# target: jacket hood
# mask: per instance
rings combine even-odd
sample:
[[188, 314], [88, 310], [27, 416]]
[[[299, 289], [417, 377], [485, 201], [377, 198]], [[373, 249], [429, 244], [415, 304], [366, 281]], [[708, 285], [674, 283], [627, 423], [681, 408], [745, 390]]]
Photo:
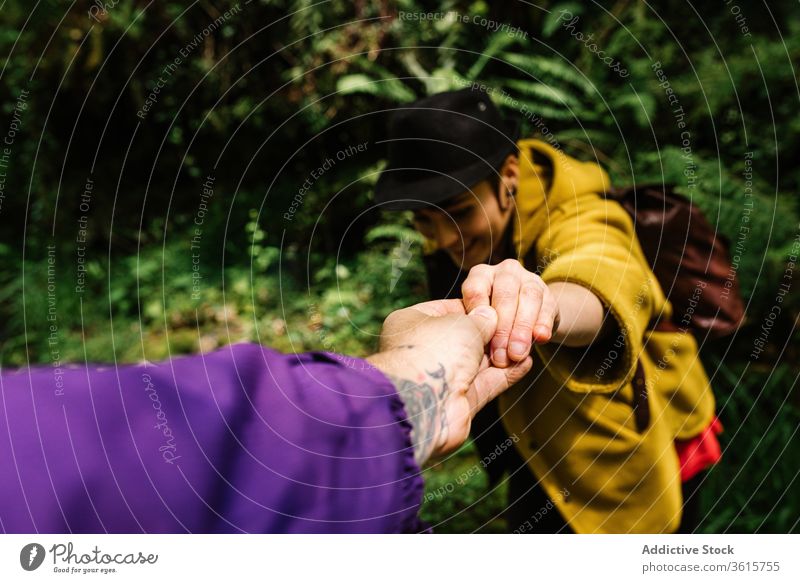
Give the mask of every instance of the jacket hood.
[[524, 257], [547, 225], [551, 213], [561, 205], [581, 195], [589, 193], [605, 193], [610, 187], [610, 180], [607, 172], [594, 162], [581, 162], [543, 141], [535, 139], [518, 140], [520, 172], [516, 203], [516, 214], [511, 218], [514, 222], [514, 246], [520, 260]]

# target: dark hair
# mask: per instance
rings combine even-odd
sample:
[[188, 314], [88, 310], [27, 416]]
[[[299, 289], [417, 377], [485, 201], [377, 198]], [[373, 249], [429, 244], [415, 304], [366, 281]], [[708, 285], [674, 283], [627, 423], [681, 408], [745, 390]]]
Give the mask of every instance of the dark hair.
[[[476, 184], [480, 184], [481, 182], [488, 181], [494, 194], [499, 200], [500, 188], [502, 181], [501, 169], [505, 163], [504, 159], [500, 166], [494, 169], [490, 174], [486, 175], [483, 179], [479, 180]], [[442, 207], [448, 207], [456, 199], [462, 195], [455, 195], [457, 196], [447, 199], [441, 203], [440, 203]], [[518, 148], [515, 147], [513, 151], [507, 155], [511, 155], [518, 156]]]

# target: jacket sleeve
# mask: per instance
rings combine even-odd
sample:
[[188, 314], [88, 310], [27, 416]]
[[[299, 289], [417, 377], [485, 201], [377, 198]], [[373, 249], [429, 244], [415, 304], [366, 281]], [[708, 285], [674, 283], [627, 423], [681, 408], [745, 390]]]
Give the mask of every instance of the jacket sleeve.
[[[410, 436], [411, 430], [402, 401], [386, 376], [365, 360], [330, 353], [280, 354], [268, 351], [273, 360], [267, 373], [261, 375], [256, 403], [242, 433], [253, 437], [247, 449], [270, 465], [256, 462], [243, 452], [237, 459], [235, 472], [250, 488], [251, 495], [279, 512], [262, 514], [266, 525], [255, 527], [262, 532], [316, 532], [385, 533], [418, 532], [425, 529], [418, 517], [423, 491], [421, 472], [415, 460]], [[242, 500], [241, 516], [258, 511], [257, 507]]]
[[0, 522], [5, 532], [91, 533], [170, 532], [224, 533], [229, 532], [283, 533], [292, 532], [416, 532], [424, 528], [417, 517], [424, 487], [410, 441], [410, 423], [392, 383], [364, 360], [324, 353], [284, 354], [253, 344], [236, 344], [211, 353], [146, 365], [41, 367], [0, 373], [0, 475], [10, 477], [0, 481]]
[[619, 204], [596, 194], [580, 195], [552, 212], [545, 234], [537, 240], [537, 255], [544, 266], [540, 276], [547, 283], [563, 281], [581, 285], [592, 291], [601, 301], [606, 309], [606, 318], [614, 319], [607, 332], [588, 347], [565, 347], [553, 343], [535, 346], [547, 369], [559, 383], [576, 392], [612, 392], [629, 383], [633, 377], [637, 360], [642, 348], [642, 339], [653, 314], [656, 296], [663, 293], [643, 258], [631, 217]]

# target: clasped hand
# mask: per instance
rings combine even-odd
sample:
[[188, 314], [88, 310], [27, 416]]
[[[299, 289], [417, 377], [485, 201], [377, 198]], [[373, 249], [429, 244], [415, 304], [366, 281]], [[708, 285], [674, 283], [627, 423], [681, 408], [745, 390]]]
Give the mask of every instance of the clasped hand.
[[552, 334], [557, 311], [555, 301], [544, 283], [535, 275], [527, 271], [517, 262], [504, 262], [495, 266], [484, 265], [473, 268], [463, 286], [464, 300], [440, 300], [423, 303], [393, 312], [385, 320], [380, 339], [380, 352], [368, 359], [391, 378], [404, 401], [409, 419], [414, 427], [412, 439], [421, 464], [431, 456], [443, 455], [459, 447], [468, 435], [471, 422], [477, 412], [487, 403], [524, 377], [532, 366], [530, 351], [532, 341], [547, 341]]

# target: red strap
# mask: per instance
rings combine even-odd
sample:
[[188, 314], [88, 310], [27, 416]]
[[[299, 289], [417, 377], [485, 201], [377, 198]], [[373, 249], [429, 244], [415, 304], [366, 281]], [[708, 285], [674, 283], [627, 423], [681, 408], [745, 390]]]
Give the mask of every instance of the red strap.
[[715, 416], [709, 426], [696, 436], [686, 440], [674, 440], [680, 463], [681, 480], [685, 482], [701, 471], [717, 463], [721, 458], [721, 448], [717, 436], [724, 430], [720, 420]]

